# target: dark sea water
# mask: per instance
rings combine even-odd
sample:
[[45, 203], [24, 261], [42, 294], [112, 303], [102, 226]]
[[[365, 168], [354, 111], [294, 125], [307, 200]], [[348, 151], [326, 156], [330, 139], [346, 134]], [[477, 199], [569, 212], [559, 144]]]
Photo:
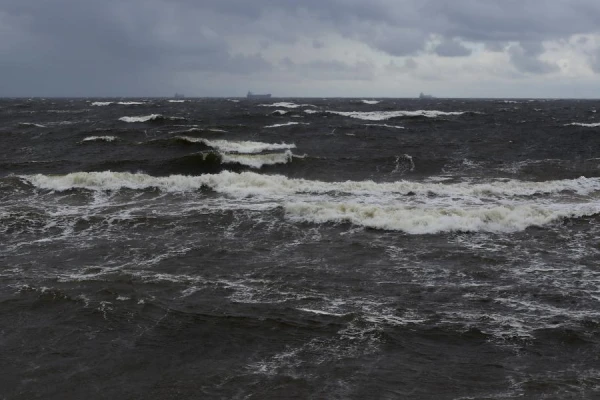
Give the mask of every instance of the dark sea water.
[[268, 102], [224, 99], [190, 99], [180, 103], [161, 99], [0, 99], [0, 399], [600, 399], [600, 118], [598, 101], [405, 100], [384, 99], [373, 105], [357, 99], [273, 99]]

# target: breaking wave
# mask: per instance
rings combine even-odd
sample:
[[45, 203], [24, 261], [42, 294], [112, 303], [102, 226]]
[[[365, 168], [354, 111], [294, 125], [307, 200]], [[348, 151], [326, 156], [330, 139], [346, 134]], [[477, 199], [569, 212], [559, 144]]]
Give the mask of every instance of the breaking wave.
[[571, 123], [564, 125], [567, 126], [573, 126], [590, 127], [599, 127], [600, 125], [600, 123], [583, 123], [573, 122], [575, 123]]
[[41, 124], [33, 123], [20, 123], [19, 125], [23, 127], [33, 127], [42, 128], [46, 128], [46, 126]]
[[108, 106], [113, 104], [122, 105], [142, 105], [146, 104], [143, 102], [128, 101], [124, 102], [93, 102], [92, 101], [91, 106]]
[[286, 122], [288, 123], [270, 125], [268, 126], [263, 127], [266, 128], [273, 128], [289, 126], [302, 124], [305, 125], [309, 125], [308, 123], [290, 122]]
[[292, 151], [288, 150], [283, 153], [253, 154], [252, 155], [246, 154], [221, 154], [221, 162], [225, 164], [239, 164], [253, 168], [258, 169], [262, 168], [264, 166], [280, 164], [286, 164], [292, 161], [293, 157]]
[[365, 112], [357, 111], [346, 112], [338, 111], [333, 111], [329, 110], [328, 113], [364, 120], [375, 121], [387, 120], [388, 119], [400, 117], [419, 117], [436, 118], [442, 116], [457, 116], [467, 113], [465, 112], [449, 112], [430, 110], [404, 111], [374, 111], [370, 112], [364, 111]]
[[290, 102], [277, 102], [279, 103], [267, 104], [262, 104], [258, 106], [267, 107], [278, 107], [289, 108], [310, 107], [316, 107], [316, 106], [309, 104], [298, 104]]
[[96, 190], [117, 189], [121, 187], [134, 188], [142, 188], [155, 186], [168, 191], [177, 191], [194, 190], [205, 184], [215, 188], [226, 189], [227, 193], [237, 193], [242, 196], [257, 195], [334, 194], [369, 196], [391, 195], [393, 199], [414, 198], [420, 196], [428, 200], [435, 196], [444, 196], [452, 200], [467, 199], [477, 205], [482, 198], [501, 199], [547, 194], [556, 194], [566, 190], [581, 195], [588, 195], [600, 191], [600, 178], [580, 178], [572, 180], [537, 182], [510, 180], [481, 184], [429, 182], [425, 183], [402, 180], [397, 182], [381, 183], [370, 181], [327, 182], [301, 179], [294, 179], [279, 175], [266, 175], [249, 172], [236, 173], [225, 171], [219, 174], [196, 177], [173, 176], [166, 178], [140, 174], [109, 172], [79, 172], [62, 176], [36, 175], [23, 176], [24, 179], [41, 188], [56, 190], [64, 190], [77, 187]]
[[[284, 207], [286, 217], [293, 221], [315, 223], [349, 223], [363, 227], [400, 231], [412, 234], [426, 234], [455, 231], [514, 232], [533, 226], [543, 226], [562, 219], [597, 215], [600, 211], [600, 204], [593, 199], [588, 198], [566, 203], [559, 197], [534, 198], [520, 197], [535, 193], [551, 194], [563, 190], [571, 190], [582, 194], [600, 190], [600, 179], [581, 179], [568, 181], [530, 182], [511, 181], [478, 185], [406, 182], [378, 183], [368, 181], [326, 182], [292, 179], [277, 175], [264, 175], [251, 172], [236, 173], [228, 171], [197, 176], [173, 175], [159, 178], [142, 173], [107, 172], [79, 172], [61, 176], [45, 175], [29, 175], [20, 177], [38, 188], [59, 191], [81, 188], [96, 191], [155, 188], [167, 192], [191, 192], [205, 187], [230, 196], [246, 201], [267, 202]], [[198, 154], [201, 158], [214, 157], [216, 162], [240, 164], [254, 168], [291, 162], [294, 156], [289, 149], [285, 153], [265, 154]], [[502, 197], [489, 197], [493, 193]], [[449, 197], [438, 197], [445, 194]]]
[[153, 114], [145, 116], [133, 116], [131, 117], [127, 116], [119, 118], [119, 120], [124, 122], [131, 123], [136, 123], [149, 122], [151, 121], [156, 122], [170, 120], [182, 120], [185, 118], [177, 117], [166, 117], [160, 114]]
[[511, 232], [520, 231], [532, 226], [542, 226], [561, 219], [594, 215], [600, 212], [600, 206], [591, 204], [543, 206], [528, 205], [506, 206], [496, 206], [467, 209], [457, 207], [451, 208], [436, 208], [370, 205], [353, 203], [322, 203], [318, 204], [300, 203], [292, 203], [285, 206], [286, 216], [292, 220], [315, 223], [349, 223], [360, 226], [378, 229], [400, 231], [411, 234], [431, 234], [456, 231], [465, 232]]
[[361, 100], [362, 103], [370, 105], [375, 105], [380, 103], [380, 101], [374, 100]]
[[102, 141], [107, 142], [112, 142], [118, 140], [118, 138], [114, 136], [91, 136], [83, 139], [82, 142]]
[[187, 137], [185, 136], [181, 136], [174, 139], [191, 143], [201, 143], [207, 146], [223, 152], [231, 152], [243, 154], [248, 154], [259, 153], [265, 151], [286, 150], [295, 148], [296, 144], [276, 143], [268, 143], [249, 141], [212, 140], [201, 138]]
[[365, 126], [371, 126], [382, 127], [396, 129], [405, 129], [405, 127], [401, 126], [397, 126], [385, 124], [365, 124]]

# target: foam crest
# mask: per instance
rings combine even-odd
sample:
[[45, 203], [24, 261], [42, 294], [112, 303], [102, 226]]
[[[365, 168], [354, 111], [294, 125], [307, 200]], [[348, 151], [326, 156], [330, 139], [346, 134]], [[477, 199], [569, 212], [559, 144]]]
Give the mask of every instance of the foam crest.
[[386, 124], [365, 124], [365, 126], [369, 126], [382, 127], [396, 129], [405, 129], [405, 127], [401, 126], [390, 125]]
[[185, 100], [168, 100], [168, 102], [173, 103], [183, 103], [187, 101]]
[[133, 116], [131, 117], [127, 116], [119, 118], [119, 120], [125, 122], [129, 123], [146, 122], [160, 119], [165, 118], [160, 114], [150, 114], [152, 115], [142, 116]]
[[374, 100], [361, 100], [362, 103], [370, 105], [375, 105], [379, 103], [380, 103], [380, 101]]
[[[177, 183], [184, 179], [196, 179], [200, 183], [187, 185], [193, 190], [205, 185], [216, 190], [238, 195], [259, 194], [267, 196], [278, 195], [317, 194], [345, 194], [359, 196], [379, 196], [386, 195], [395, 201], [418, 197], [431, 202], [430, 195], [445, 196], [451, 200], [460, 199], [479, 200], [487, 196], [491, 200], [505, 199], [517, 196], [529, 196], [535, 194], [552, 194], [567, 190], [582, 195], [587, 195], [600, 191], [600, 178], [580, 178], [573, 180], [565, 180], [541, 182], [532, 182], [511, 180], [484, 184], [470, 184], [466, 183], [448, 184], [437, 182], [428, 182], [424, 183], [401, 180], [396, 182], [382, 183], [367, 181], [326, 182], [300, 179], [293, 179], [280, 175], [266, 175], [250, 172], [235, 173], [227, 171], [216, 174], [208, 174], [197, 177], [183, 177], [175, 175], [166, 178], [140, 174], [129, 174], [106, 171], [108, 172], [79, 172], [62, 176], [40, 175], [28, 175], [22, 177], [37, 187], [54, 190], [65, 190], [76, 187], [98, 190], [113, 190], [122, 187], [135, 189], [155, 186], [169, 191], [167, 182]], [[290, 157], [292, 152], [281, 153], [259, 155], [269, 157], [283, 156]], [[237, 155], [224, 155], [231, 158]]]
[[596, 204], [575, 204], [555, 205], [546, 207], [531, 205], [499, 206], [468, 208], [436, 208], [368, 205], [355, 203], [324, 203], [315, 204], [307, 203], [292, 203], [285, 205], [286, 216], [292, 220], [315, 223], [349, 223], [360, 226], [378, 229], [400, 231], [410, 234], [430, 234], [459, 231], [464, 232], [511, 232], [520, 231], [532, 226], [542, 226], [561, 219], [594, 215], [600, 212], [600, 206]]
[[42, 128], [46, 128], [46, 126], [41, 124], [33, 123], [21, 123], [18, 125], [25, 127], [33, 127]]
[[112, 104], [112, 102], [93, 102], [92, 101], [91, 106], [108, 106]]
[[289, 150], [285, 151], [287, 152], [281, 153], [259, 154], [255, 155], [239, 154], [221, 154], [221, 161], [224, 163], [236, 163], [247, 166], [252, 168], [259, 169], [267, 165], [285, 164], [291, 162], [293, 158], [293, 153]]
[[118, 138], [114, 136], [91, 136], [83, 139], [82, 142], [102, 141], [108, 142], [112, 142], [118, 140]]
[[183, 136], [178, 138], [193, 143], [202, 143], [217, 150], [224, 152], [232, 152], [244, 154], [248, 154], [259, 153], [265, 151], [285, 150], [295, 148], [296, 144], [290, 144], [282, 143], [278, 144], [274, 143], [268, 143], [248, 141], [213, 140]]
[[143, 105], [146, 103], [142, 102], [129, 101], [125, 102], [117, 102], [118, 105]]
[[[286, 122], [288, 123], [270, 125], [268, 126], [263, 127], [266, 128], [275, 128], [289, 126], [295, 125], [299, 125], [300, 123], [298, 122]], [[302, 123], [304, 125], [310, 125], [307, 123]]]
[[585, 123], [573, 122], [575, 123], [571, 123], [564, 125], [567, 126], [573, 126], [590, 127], [599, 127], [600, 125], [600, 123]]
[[344, 116], [357, 119], [373, 121], [378, 121], [401, 117], [419, 117], [436, 118], [442, 116], [456, 116], [464, 114], [466, 112], [447, 112], [431, 110], [403, 111], [374, 111], [370, 112], [362, 111], [349, 111], [351, 112], [333, 111], [329, 110], [328, 113]]
[[290, 102], [277, 102], [279, 103], [267, 104], [262, 104], [258, 106], [267, 107], [274, 107], [293, 108], [291, 109], [302, 107], [316, 107], [316, 106], [309, 104], [298, 104]]

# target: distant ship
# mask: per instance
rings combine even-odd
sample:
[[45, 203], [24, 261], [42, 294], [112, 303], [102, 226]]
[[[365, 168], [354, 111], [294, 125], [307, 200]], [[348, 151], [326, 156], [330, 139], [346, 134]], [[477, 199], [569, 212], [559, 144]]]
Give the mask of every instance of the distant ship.
[[425, 94], [422, 91], [419, 96], [420, 99], [430, 99], [434, 98], [434, 96]]
[[247, 94], [247, 98], [250, 99], [266, 99], [271, 98], [271, 94], [255, 94], [249, 91]]
[[185, 97], [185, 95], [184, 94], [176, 93], [175, 93], [174, 97], [173, 95], [174, 99], [184, 99]]

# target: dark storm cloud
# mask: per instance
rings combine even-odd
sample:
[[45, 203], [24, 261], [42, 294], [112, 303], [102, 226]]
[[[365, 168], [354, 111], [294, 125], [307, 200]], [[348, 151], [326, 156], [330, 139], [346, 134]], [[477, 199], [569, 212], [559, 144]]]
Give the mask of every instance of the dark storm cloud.
[[[595, 0], [455, 0], [451, 2], [446, 0], [260, 0], [104, 0], [3, 0], [0, 4], [0, 72], [4, 76], [0, 87], [7, 95], [20, 92], [47, 94], [170, 93], [177, 74], [193, 72], [217, 74], [248, 75], [266, 73], [274, 68], [261, 52], [270, 49], [270, 44], [291, 45], [306, 38], [316, 50], [329, 48], [328, 38], [336, 35], [357, 41], [390, 56], [415, 56], [425, 51], [432, 37], [442, 38], [442, 43], [431, 51], [442, 57], [468, 56], [471, 52], [463, 43], [483, 44], [486, 49], [498, 52], [507, 51], [512, 64], [520, 71], [531, 74], [552, 72], [557, 67], [540, 60], [543, 41], [564, 39], [574, 34], [598, 33], [600, 26], [600, 3]], [[342, 61], [313, 62], [291, 53], [297, 72], [316, 79], [330, 79], [332, 71], [363, 79], [373, 73], [369, 68]], [[263, 45], [240, 54], [239, 38], [249, 38]], [[598, 71], [596, 57], [591, 55], [592, 66]]]

